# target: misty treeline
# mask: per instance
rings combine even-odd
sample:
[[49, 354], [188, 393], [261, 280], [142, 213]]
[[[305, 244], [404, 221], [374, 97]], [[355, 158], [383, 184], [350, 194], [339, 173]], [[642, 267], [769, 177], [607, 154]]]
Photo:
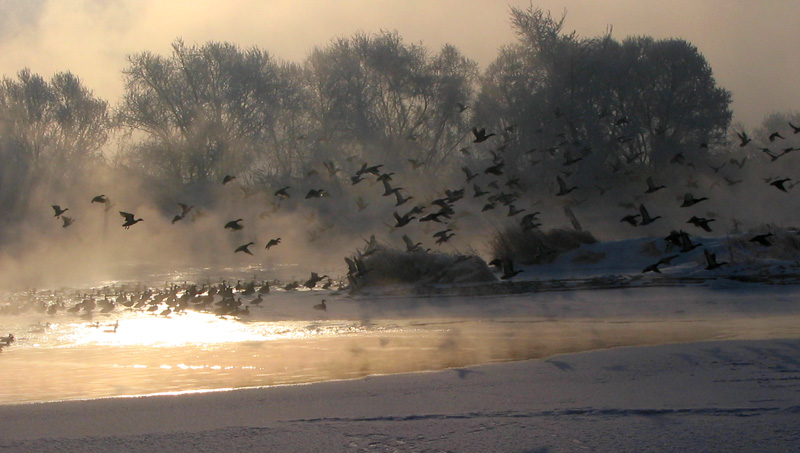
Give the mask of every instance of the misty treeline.
[[[384, 164], [384, 171], [420, 175], [419, 181], [463, 184], [462, 166], [484, 168], [502, 151], [508, 178], [518, 178], [529, 199], [551, 190], [558, 172], [570, 177], [563, 164], [580, 157], [591, 171], [576, 172], [571, 181], [588, 187], [622, 185], [629, 176], [668, 172], [671, 158], [681, 151], [698, 163], [741, 149], [730, 145], [731, 93], [716, 85], [709, 63], [696, 48], [684, 40], [631, 37], [619, 42], [608, 33], [591, 39], [564, 32], [564, 15], [559, 20], [541, 9], [511, 9], [511, 21], [518, 41], [502, 48], [494, 62], [481, 74], [476, 63], [449, 44], [434, 52], [421, 45], [406, 43], [396, 32], [358, 33], [314, 49], [303, 63], [280, 61], [261, 49], [220, 42], [190, 45], [176, 39], [168, 56], [144, 51], [129, 56], [124, 72], [124, 96], [116, 106], [98, 98], [71, 72], [55, 74], [49, 81], [24, 69], [15, 77], [4, 77], [0, 86], [0, 200], [3, 226], [24, 222], [32, 211], [46, 211], [64, 190], [82, 187], [91, 194], [98, 174], [103, 174], [106, 182], [138, 180], [164, 208], [164, 217], [171, 216], [175, 203], [190, 193], [198, 203], [227, 175], [235, 175], [243, 189], [273, 191], [281, 186], [318, 187], [312, 177], [322, 178], [329, 194], [342, 194], [351, 183], [350, 178], [363, 163]], [[784, 127], [789, 115], [773, 114], [752, 136], [766, 144], [771, 127]], [[472, 127], [496, 134], [495, 148], [473, 144]]]

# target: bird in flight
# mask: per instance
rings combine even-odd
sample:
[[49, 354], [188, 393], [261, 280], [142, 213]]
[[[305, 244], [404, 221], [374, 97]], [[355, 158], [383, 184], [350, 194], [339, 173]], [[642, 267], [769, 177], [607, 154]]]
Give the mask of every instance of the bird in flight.
[[252, 241], [238, 247], [237, 247], [234, 253], [241, 252], [243, 252], [250, 255], [254, 255], [249, 251], [248, 247], [256, 243], [252, 242]]
[[487, 134], [485, 128], [481, 128], [479, 131], [476, 127], [472, 127], [472, 132], [475, 137], [475, 138], [472, 143], [480, 143], [485, 141], [489, 138], [496, 135], [497, 134], [493, 133]]
[[136, 219], [134, 215], [134, 214], [126, 212], [120, 211], [119, 210], [120, 215], [125, 219], [125, 221], [122, 226], [126, 229], [128, 229], [133, 225], [143, 220], [142, 218]]
[[59, 217], [68, 210], [70, 209], [68, 208], [63, 208], [63, 209], [58, 205], [52, 205], [52, 207], [54, 211], [55, 212], [54, 217], [58, 218]]

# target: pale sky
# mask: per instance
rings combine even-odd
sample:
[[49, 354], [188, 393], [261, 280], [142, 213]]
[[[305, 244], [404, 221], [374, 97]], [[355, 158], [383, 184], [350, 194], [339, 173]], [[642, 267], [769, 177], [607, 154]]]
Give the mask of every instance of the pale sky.
[[115, 105], [122, 91], [122, 70], [126, 65], [125, 55], [146, 50], [168, 55], [172, 41], [181, 36], [188, 44], [202, 44], [208, 41], [228, 41], [244, 47], [257, 46], [282, 59], [301, 62], [315, 46], [324, 46], [334, 37], [349, 36], [358, 31], [397, 30], [407, 42], [422, 43], [434, 52], [445, 43], [455, 44], [467, 57], [477, 60], [483, 69], [494, 59], [500, 46], [516, 40], [509, 24], [509, 6], [527, 7], [532, 4], [558, 16], [567, 9], [565, 29], [589, 38], [603, 33], [610, 24], [618, 41], [629, 35], [650, 35], [656, 38], [678, 37], [693, 43], [709, 61], [719, 85], [733, 92], [735, 119], [751, 127], [758, 125], [767, 113], [800, 110], [800, 0], [540, 0], [535, 2], [515, 0], [185, 0], [0, 0], [0, 75], [13, 76], [25, 66], [47, 78], [57, 71], [71, 71], [98, 95]]

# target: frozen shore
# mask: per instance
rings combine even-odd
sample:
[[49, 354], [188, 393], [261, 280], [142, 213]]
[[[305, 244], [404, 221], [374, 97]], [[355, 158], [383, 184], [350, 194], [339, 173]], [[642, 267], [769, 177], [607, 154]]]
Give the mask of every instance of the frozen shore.
[[406, 451], [799, 451], [800, 433], [796, 428], [800, 410], [800, 339], [704, 342], [606, 350], [557, 356], [549, 359], [452, 369], [446, 371], [369, 377], [363, 379], [223, 392], [0, 406], [0, 449], [14, 451], [356, 451], [361, 450]]

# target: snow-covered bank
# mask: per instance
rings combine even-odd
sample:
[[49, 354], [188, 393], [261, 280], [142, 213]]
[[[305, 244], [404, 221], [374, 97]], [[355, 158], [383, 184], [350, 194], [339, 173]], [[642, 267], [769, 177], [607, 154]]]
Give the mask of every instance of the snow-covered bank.
[[0, 406], [0, 448], [15, 451], [224, 451], [256, 449], [262, 451], [434, 450], [459, 451], [797, 451], [800, 435], [796, 427], [800, 409], [800, 339], [781, 340], [708, 342], [636, 348], [624, 348], [566, 355], [544, 360], [453, 369], [439, 372], [370, 377], [359, 380], [199, 394], [7, 406]]

